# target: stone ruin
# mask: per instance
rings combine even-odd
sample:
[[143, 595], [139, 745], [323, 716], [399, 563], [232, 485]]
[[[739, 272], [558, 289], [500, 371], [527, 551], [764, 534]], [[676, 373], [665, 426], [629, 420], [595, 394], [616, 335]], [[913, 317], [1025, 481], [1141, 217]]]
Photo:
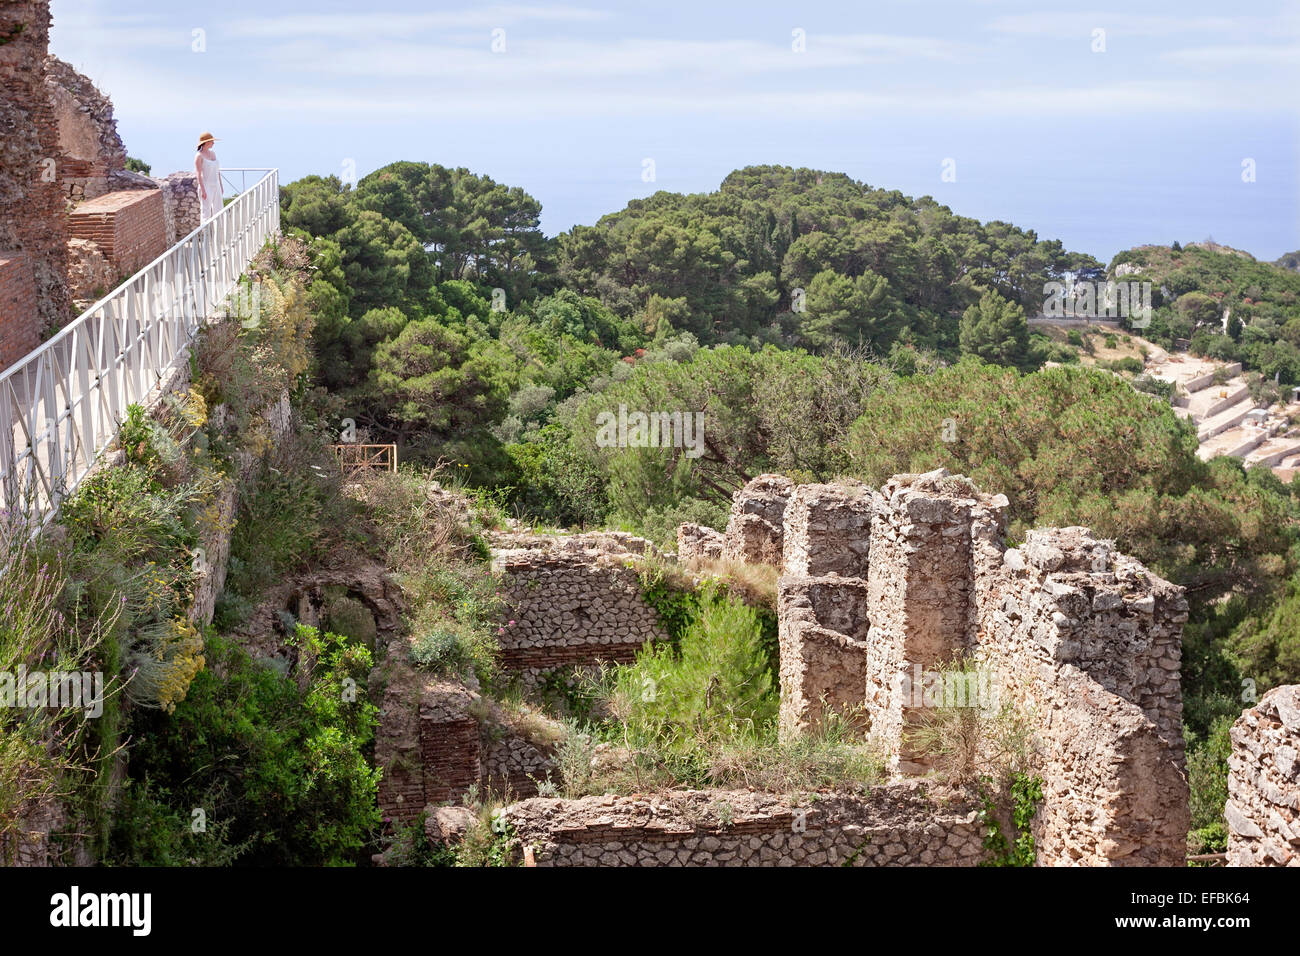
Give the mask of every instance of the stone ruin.
[[[1040, 864], [1182, 865], [1189, 819], [1180, 695], [1181, 631], [1188, 614], [1183, 592], [1081, 528], [1033, 530], [1019, 549], [1003, 545], [1007, 498], [983, 494], [965, 478], [940, 472], [896, 476], [876, 491], [856, 482], [796, 486], [762, 475], [738, 493], [721, 552], [769, 562], [779, 544], [778, 610], [780, 631], [781, 732], [787, 737], [809, 732], [833, 712], [869, 731], [902, 776], [934, 770], [936, 761], [915, 747], [912, 732], [931, 703], [920, 690], [920, 675], [940, 673], [960, 658], [976, 662], [999, 700], [1021, 714], [1034, 731], [1032, 770], [1043, 779], [1044, 800], [1033, 823]], [[712, 540], [706, 530], [689, 530], [690, 540]]]
[[[702, 560], [762, 562], [779, 566], [780, 728], [786, 738], [808, 733], [834, 713], [861, 726], [891, 758], [893, 781], [856, 795], [838, 795], [818, 812], [815, 839], [790, 822], [800, 808], [787, 796], [690, 791], [648, 798], [529, 799], [506, 808], [507, 817], [534, 865], [777, 864], [851, 862], [869, 865], [976, 864], [984, 854], [974, 792], [959, 787], [941, 799], [906, 788], [942, 764], [915, 745], [912, 733], [933, 705], [914, 680], [968, 659], [986, 675], [994, 700], [977, 702], [990, 714], [1005, 706], [1021, 716], [1032, 733], [1029, 770], [1041, 778], [1044, 798], [1032, 823], [1039, 865], [1183, 865], [1189, 819], [1180, 694], [1181, 632], [1188, 610], [1182, 591], [1081, 528], [1035, 530], [1018, 549], [1004, 544], [1006, 500], [943, 470], [895, 477], [876, 490], [856, 481], [797, 485], [779, 476], [762, 475], [737, 493], [725, 533], [690, 524], [679, 529], [677, 559], [687, 567]], [[654, 613], [637, 590], [635, 565], [652, 546], [622, 535], [514, 536], [495, 541], [494, 557], [516, 630], [502, 635], [505, 664], [534, 682], [548, 669], [603, 660], [629, 660], [644, 641], [663, 637]], [[545, 746], [515, 744], [496, 758], [487, 753], [469, 690], [435, 688], [413, 715], [406, 752], [420, 757], [389, 776], [385, 814], [401, 819], [486, 779], [521, 781], [521, 794], [550, 767]], [[725, 804], [725, 821], [709, 814]]]
[[811, 799], [742, 791], [678, 791], [646, 796], [588, 796], [577, 800], [531, 799], [506, 807], [503, 816], [519, 839], [525, 866], [894, 866], [923, 865], [976, 866], [985, 856], [979, 802], [969, 793], [951, 792], [940, 802], [927, 795], [918, 781], [897, 781], [877, 787], [862, 797], [820, 794]]
[[127, 153], [119, 135], [111, 101], [91, 80], [48, 52], [50, 19], [49, 0], [17, 0], [0, 5], [0, 371], [19, 361], [79, 313], [198, 225], [197, 189], [192, 170], [156, 180], [125, 169]]
[[153, 190], [158, 186], [151, 178], [126, 169], [127, 151], [118, 133], [112, 102], [91, 80], [57, 57], [46, 54], [43, 73], [47, 94], [52, 105], [57, 128], [62, 167], [60, 181], [64, 194], [74, 204], [120, 190]]
[[618, 532], [565, 536], [499, 536], [493, 552], [493, 570], [502, 577], [502, 597], [508, 609], [498, 639], [503, 667], [521, 675], [526, 685], [535, 685], [551, 672], [576, 666], [631, 662], [642, 645], [667, 638], [656, 611], [643, 598], [637, 567], [647, 555], [657, 554], [651, 542]]
[[58, 329], [72, 317], [72, 307], [67, 284], [67, 242], [69, 238], [64, 196], [60, 183], [58, 126], [44, 80], [50, 20], [48, 0], [6, 3], [0, 11], [0, 101], [0, 370], [15, 362], [40, 344], [44, 332]]
[[795, 484], [783, 475], [760, 475], [751, 481], [735, 496], [722, 547], [722, 557], [727, 560], [777, 565], [781, 563], [783, 532], [783, 516]]
[[1300, 866], [1300, 685], [1284, 685], [1268, 691], [1253, 708], [1246, 710], [1230, 730], [1232, 749], [1229, 763], [1228, 798], [1224, 813], [1228, 828], [1227, 858], [1228, 866]]
[[[372, 691], [381, 698], [382, 725], [376, 741], [376, 762], [385, 769], [379, 788], [379, 805], [388, 824], [409, 824], [439, 803], [456, 803], [473, 790], [529, 798], [555, 772], [554, 742], [560, 738], [559, 728], [536, 712], [527, 721], [505, 711], [480, 692], [472, 677], [459, 680], [431, 676], [410, 663], [406, 642], [392, 641], [382, 666], [372, 675]], [[517, 532], [492, 533], [492, 568], [500, 576], [501, 598], [506, 608], [498, 635], [502, 667], [533, 688], [551, 673], [583, 669], [631, 661], [643, 644], [667, 638], [655, 610], [643, 601], [636, 564], [657, 552], [647, 540], [616, 532], [569, 535], [540, 535]], [[463, 502], [438, 492], [449, 512], [463, 517]], [[430, 812], [426, 823], [437, 828], [436, 815]]]

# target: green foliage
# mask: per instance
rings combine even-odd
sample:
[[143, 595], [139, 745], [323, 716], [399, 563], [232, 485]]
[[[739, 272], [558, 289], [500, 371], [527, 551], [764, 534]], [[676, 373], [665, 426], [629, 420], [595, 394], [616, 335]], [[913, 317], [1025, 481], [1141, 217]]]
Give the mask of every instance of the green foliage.
[[904, 321], [902, 310], [891, 294], [888, 280], [868, 269], [853, 280], [828, 269], [820, 272], [814, 277], [807, 291], [806, 315], [799, 327], [803, 339], [814, 349], [823, 349], [836, 342], [869, 346], [882, 353], [887, 352]]
[[[380, 821], [376, 798], [379, 771], [368, 767], [365, 755], [377, 723], [377, 709], [365, 699], [366, 678], [372, 662], [368, 650], [334, 635], [299, 626], [296, 639], [307, 687], [214, 635], [208, 634], [206, 652], [212, 666], [196, 678], [187, 697], [171, 716], [139, 711], [133, 715], [130, 775], [139, 785], [116, 820], [111, 847], [115, 862], [150, 865], [339, 865], [359, 862]], [[193, 809], [202, 809], [207, 831], [195, 833]]]
[[663, 565], [643, 563], [637, 566], [642, 600], [655, 610], [661, 624], [673, 645], [679, 647], [683, 638], [691, 626], [698, 621], [703, 605], [701, 594], [692, 588], [683, 587], [682, 583], [667, 573], [667, 569]]
[[986, 779], [981, 790], [982, 807], [981, 820], [985, 827], [984, 849], [990, 854], [980, 865], [985, 866], [996, 866], [1032, 867], [1036, 861], [1036, 847], [1031, 828], [1032, 821], [1044, 797], [1041, 778], [1022, 772], [1013, 772], [1010, 778], [1008, 789], [1010, 798], [1011, 820], [1015, 836], [1009, 843], [998, 820], [996, 802], [989, 789], [990, 781]]
[[473, 342], [466, 335], [430, 319], [409, 323], [396, 337], [377, 346], [371, 379], [379, 400], [392, 419], [404, 426], [418, 426], [441, 437], [480, 426], [498, 417], [505, 408], [509, 368], [500, 353]]
[[[627, 378], [610, 384], [581, 403], [571, 425], [570, 448], [608, 476], [611, 512], [639, 527], [651, 516], [692, 497], [728, 507], [733, 490], [763, 471], [797, 472], [827, 480], [844, 467], [843, 437], [869, 395], [891, 376], [883, 368], [863, 362], [861, 354], [840, 351], [824, 358], [769, 346], [756, 353], [736, 345], [698, 350], [685, 362], [657, 361], [638, 363]], [[665, 447], [602, 447], [598, 440], [600, 414], [617, 415], [621, 404], [631, 411], [703, 413], [702, 439], [693, 451], [681, 445]]]
[[1232, 747], [1229, 732], [1234, 718], [1229, 715], [1216, 719], [1207, 738], [1192, 741], [1189, 746], [1187, 763], [1190, 791], [1191, 825], [1190, 848], [1192, 853], [1206, 853], [1223, 852], [1226, 848], [1226, 824], [1223, 814], [1228, 795], [1227, 784], [1228, 762]]
[[667, 645], [651, 645], [639, 652], [636, 663], [618, 670], [612, 692], [612, 708], [635, 739], [664, 740], [668, 749], [688, 754], [700, 740], [741, 738], [756, 733], [776, 716], [777, 697], [757, 615], [749, 606], [708, 592], [702, 596], [699, 617], [686, 628], [676, 649]]
[[[1276, 374], [1284, 384], [1300, 383], [1300, 274], [1289, 268], [1285, 257], [1272, 264], [1257, 261], [1245, 254], [1209, 242], [1174, 248], [1144, 246], [1118, 254], [1111, 267], [1127, 261], [1142, 269], [1127, 279], [1152, 281], [1156, 307], [1150, 327], [1141, 334], [1168, 349], [1179, 338], [1190, 339], [1192, 353], [1232, 361], [1241, 361], [1246, 368], [1255, 369], [1270, 379]], [[1227, 334], [1222, 334], [1224, 313], [1229, 312]], [[1172, 301], [1162, 305], [1162, 290], [1167, 290]]]
[[[632, 202], [592, 227], [576, 227], [558, 238], [559, 272], [567, 286], [585, 294], [597, 293], [617, 313], [646, 315], [648, 331], [657, 331], [661, 322], [695, 334], [708, 344], [796, 332], [816, 348], [835, 339], [871, 344], [884, 351], [895, 334], [906, 333], [931, 348], [955, 348], [958, 331], [950, 318], [980, 298], [978, 290], [989, 289], [1028, 308], [1039, 302], [1044, 281], [1094, 259], [1066, 254], [1058, 242], [1039, 242], [1034, 235], [997, 222], [983, 224], [955, 215], [928, 197], [917, 199], [869, 187], [842, 174], [775, 166], [754, 166], [731, 172], [716, 192], [686, 196], [664, 192]], [[808, 292], [807, 313], [790, 312], [795, 288]], [[669, 315], [662, 303], [677, 302]]]
[[1028, 355], [1028, 327], [1023, 309], [1019, 304], [1007, 301], [992, 291], [981, 296], [979, 302], [966, 309], [961, 319], [959, 340], [962, 353], [975, 356], [988, 363], [1016, 367], [1024, 366]]
[[258, 597], [269, 587], [305, 566], [317, 556], [343, 543], [346, 532], [355, 526], [356, 505], [343, 494], [337, 463], [323, 447], [320, 436], [305, 428], [291, 432], [253, 471], [249, 482], [241, 486], [225, 590], [219, 597], [215, 620], [219, 627], [232, 628], [243, 622]]
[[505, 867], [516, 865], [512, 849], [518, 841], [510, 825], [497, 816], [498, 807], [492, 804], [485, 804], [457, 847], [455, 865], [459, 867]]
[[514, 623], [506, 620], [498, 580], [488, 569], [482, 542], [471, 529], [460, 524], [452, 512], [426, 494], [433, 476], [406, 470], [373, 478], [366, 488], [366, 503], [378, 540], [378, 547], [401, 588], [410, 611], [407, 624], [414, 636], [412, 658], [416, 664], [438, 672], [463, 675], [472, 670], [480, 680], [491, 681], [497, 674], [498, 633]]
[[[25, 523], [7, 512], [0, 512], [0, 572], [4, 585], [0, 598], [0, 673], [11, 679], [22, 669], [47, 672], [101, 671], [99, 714], [94, 712], [94, 685], [82, 708], [57, 709], [20, 707], [10, 698], [0, 708], [0, 843], [13, 848], [23, 839], [23, 817], [47, 802], [67, 795], [70, 787], [94, 764], [101, 731], [109, 734], [105, 741], [112, 743], [120, 684], [116, 658], [117, 604], [113, 601], [98, 609], [82, 608], [67, 577], [74, 560], [43, 542], [30, 540]], [[87, 810], [94, 810], [94, 799], [81, 802]], [[0, 857], [0, 864], [14, 862]]]
[[457, 856], [454, 849], [443, 843], [429, 841], [425, 827], [427, 811], [422, 811], [414, 822], [395, 826], [392, 833], [385, 839], [384, 860], [386, 865], [396, 867], [450, 867], [456, 865]]
[[1254, 680], [1260, 694], [1278, 685], [1300, 681], [1300, 582], [1292, 580], [1275, 604], [1247, 617], [1227, 636], [1224, 646], [1240, 673]]

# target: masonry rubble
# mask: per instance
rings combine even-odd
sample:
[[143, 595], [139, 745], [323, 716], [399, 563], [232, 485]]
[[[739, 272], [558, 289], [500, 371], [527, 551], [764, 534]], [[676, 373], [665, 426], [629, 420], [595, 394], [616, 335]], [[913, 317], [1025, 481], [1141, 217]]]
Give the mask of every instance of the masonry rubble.
[[667, 638], [656, 611], [645, 602], [638, 569], [647, 557], [665, 559], [650, 541], [620, 532], [601, 532], [578, 535], [536, 535], [516, 533], [493, 536], [492, 568], [501, 576], [502, 599], [507, 608], [498, 636], [503, 666], [520, 675], [526, 685], [535, 685], [551, 672], [606, 663], [629, 663], [644, 644]]
[[1230, 732], [1232, 749], [1229, 761], [1228, 796], [1224, 814], [1228, 827], [1227, 858], [1228, 866], [1281, 866], [1300, 867], [1300, 684], [1274, 687], [1234, 723]]
[[594, 796], [573, 800], [535, 798], [509, 805], [502, 814], [515, 838], [515, 853], [537, 866], [901, 866], [929, 865], [974, 866], [986, 858], [979, 800], [973, 792], [923, 787], [919, 781], [896, 781], [859, 794], [819, 794], [813, 799], [736, 790], [680, 791], [624, 797]]

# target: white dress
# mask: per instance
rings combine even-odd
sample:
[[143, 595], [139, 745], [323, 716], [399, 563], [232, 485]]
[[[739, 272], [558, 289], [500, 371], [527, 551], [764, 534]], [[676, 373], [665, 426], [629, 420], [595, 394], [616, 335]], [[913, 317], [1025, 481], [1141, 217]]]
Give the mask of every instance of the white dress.
[[218, 213], [222, 208], [222, 184], [220, 172], [220, 165], [214, 154], [212, 160], [200, 154], [202, 183], [207, 197], [201, 196], [201, 221], [205, 221]]

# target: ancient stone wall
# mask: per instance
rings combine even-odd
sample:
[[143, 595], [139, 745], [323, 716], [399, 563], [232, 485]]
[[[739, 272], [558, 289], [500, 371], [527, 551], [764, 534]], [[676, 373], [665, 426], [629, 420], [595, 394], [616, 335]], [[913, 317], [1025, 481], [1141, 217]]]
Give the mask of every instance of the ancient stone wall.
[[868, 594], [865, 580], [829, 575], [814, 578], [785, 576], [778, 581], [778, 634], [780, 646], [780, 719], [783, 736], [788, 737], [820, 725], [830, 711], [857, 719], [864, 706], [868, 656]]
[[1268, 691], [1253, 708], [1246, 710], [1231, 728], [1232, 751], [1229, 763], [1228, 800], [1224, 811], [1228, 826], [1228, 866], [1300, 866], [1300, 685], [1285, 685]]
[[423, 811], [439, 804], [458, 804], [472, 791], [517, 799], [537, 794], [539, 783], [555, 777], [554, 745], [527, 737], [498, 707], [462, 681], [421, 672], [404, 657], [410, 645], [398, 639], [388, 646], [388, 657], [372, 679], [372, 691], [382, 686], [381, 725], [376, 738], [376, 762], [383, 770], [377, 801], [388, 825], [411, 825]]
[[68, 244], [68, 288], [76, 310], [80, 313], [114, 288], [120, 272], [109, 260], [99, 245], [93, 241], [81, 238], [72, 238]]
[[871, 522], [873, 513], [871, 489], [859, 482], [846, 481], [833, 484], [805, 484], [793, 488], [783, 515], [783, 533], [782, 574], [795, 577], [809, 577], [832, 574], [866, 580], [869, 559]]
[[911, 743], [909, 732], [919, 720], [920, 703], [912, 685], [903, 680], [919, 666], [923, 672], [936, 669], [968, 650], [974, 641], [975, 621], [970, 591], [973, 583], [971, 530], [974, 511], [995, 512], [1006, 505], [1006, 499], [986, 499], [964, 479], [942, 473], [919, 476], [895, 476], [874, 495], [868, 582], [871, 623], [868, 637], [867, 702], [873, 734], [888, 747], [898, 770], [924, 773], [934, 762]]
[[1041, 863], [1094, 865], [1183, 865], [1190, 819], [1181, 718], [1181, 631], [1188, 614], [1182, 591], [1078, 528], [1031, 531], [1023, 548], [1005, 551], [990, 533], [983, 536], [985, 555], [976, 584], [981, 629], [977, 653], [994, 674], [994, 687], [1028, 717], [1036, 738], [1035, 770], [1043, 779], [1044, 801], [1033, 824]]
[[716, 560], [722, 558], [725, 544], [725, 536], [713, 529], [694, 523], [680, 525], [677, 532], [677, 559], [683, 563], [691, 563], [702, 560]]
[[517, 546], [494, 551], [493, 569], [502, 575], [502, 597], [508, 609], [498, 636], [502, 666], [521, 675], [527, 684], [534, 684], [550, 671], [574, 666], [630, 662], [646, 642], [666, 639], [656, 611], [643, 600], [636, 565], [642, 552], [631, 550], [626, 542], [607, 535], [585, 535], [557, 539], [509, 542]]
[[1007, 550], [1003, 541], [1006, 497], [985, 495], [964, 478], [940, 472], [894, 477], [876, 493], [855, 484], [801, 486], [788, 490], [783, 517], [783, 572], [778, 589], [781, 653], [781, 732], [787, 738], [814, 729], [831, 709], [865, 726], [901, 774], [924, 774], [938, 765], [911, 733], [938, 702], [923, 691], [923, 680], [959, 660], [977, 669], [976, 683], [991, 699], [974, 699], [990, 719], [1005, 704], [1032, 728], [1031, 770], [1043, 779], [1044, 800], [1033, 824], [1040, 864], [1181, 864], [1189, 820], [1181, 705], [1181, 631], [1188, 612], [1183, 592], [1080, 528], [1033, 530], [1022, 548]]
[[790, 480], [781, 475], [763, 474], [752, 480], [735, 494], [725, 537], [723, 557], [730, 560], [777, 565], [781, 563], [783, 547], [783, 525], [785, 508], [794, 486]]
[[[73, 316], [67, 285], [67, 241], [69, 237], [64, 198], [57, 124], [44, 79], [50, 19], [48, 0], [20, 0], [0, 5], [0, 259], [25, 263], [8, 267], [28, 273], [35, 292], [35, 309], [21, 312], [0, 311], [0, 340], [28, 342], [62, 326]], [[8, 280], [25, 288], [28, 279]]]
[[178, 171], [156, 180], [162, 191], [164, 207], [164, 216], [167, 245], [174, 245], [200, 225], [201, 209], [196, 176], [193, 171]]
[[111, 101], [89, 79], [55, 56], [47, 55], [44, 65], [45, 85], [56, 122], [59, 148], [63, 167], [62, 186], [68, 199], [77, 202], [103, 195], [115, 189], [131, 188], [123, 185], [132, 180], [114, 175], [125, 171], [126, 150], [119, 135]]
[[863, 795], [819, 794], [815, 800], [740, 791], [676, 791], [644, 797], [595, 796], [575, 800], [531, 799], [506, 807], [504, 817], [536, 866], [856, 866], [977, 865], [985, 856], [978, 804], [971, 794], [960, 791], [946, 793], [943, 802], [926, 796], [916, 782], [903, 781], [873, 788]]

